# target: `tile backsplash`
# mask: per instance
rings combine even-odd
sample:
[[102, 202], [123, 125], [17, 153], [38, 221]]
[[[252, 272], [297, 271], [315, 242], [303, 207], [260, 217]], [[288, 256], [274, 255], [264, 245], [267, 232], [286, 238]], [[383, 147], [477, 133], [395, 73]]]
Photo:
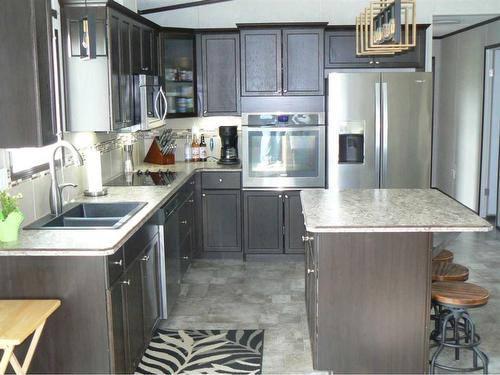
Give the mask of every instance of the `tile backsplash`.
[[[82, 154], [85, 159], [85, 153], [91, 146], [97, 146], [101, 151], [101, 156], [103, 180], [105, 182], [121, 174], [123, 169], [123, 153], [121, 145], [124, 137], [129, 136], [113, 133], [65, 133], [63, 138], [73, 144]], [[167, 127], [172, 128], [176, 135], [177, 141], [176, 160], [184, 161], [184, 148], [186, 137], [193, 130], [199, 134], [205, 134], [207, 145], [212, 137], [215, 144], [212, 154], [209, 150], [209, 156], [218, 157], [220, 153], [220, 140], [218, 136], [218, 127], [225, 125], [235, 125], [241, 128], [241, 117], [208, 117], [206, 118], [192, 118], [168, 120]], [[21, 210], [25, 215], [24, 226], [37, 219], [50, 213], [49, 197], [50, 183], [50, 177], [47, 171], [35, 175], [31, 178], [20, 181], [11, 181], [10, 190], [12, 194], [22, 193], [23, 197], [20, 203]], [[58, 173], [59, 183], [70, 182], [77, 184], [78, 188], [68, 188], [64, 190], [63, 201], [67, 203], [81, 195], [87, 186], [87, 180], [85, 166], [75, 166], [71, 163]], [[141, 133], [134, 137], [134, 162], [137, 166], [142, 162], [154, 136], [160, 133], [160, 129], [149, 133]], [[8, 150], [0, 149], [0, 168], [9, 168]]]

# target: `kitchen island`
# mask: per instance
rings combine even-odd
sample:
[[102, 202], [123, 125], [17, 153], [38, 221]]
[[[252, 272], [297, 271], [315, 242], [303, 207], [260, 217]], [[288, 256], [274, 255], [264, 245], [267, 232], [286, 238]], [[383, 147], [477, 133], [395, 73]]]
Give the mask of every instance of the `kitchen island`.
[[306, 301], [314, 369], [344, 373], [428, 373], [429, 345], [429, 329], [431, 294], [431, 265], [434, 233], [490, 231], [493, 226], [459, 203], [434, 189], [371, 189], [342, 191], [314, 190], [301, 191], [301, 199], [307, 235], [304, 239], [306, 244]]

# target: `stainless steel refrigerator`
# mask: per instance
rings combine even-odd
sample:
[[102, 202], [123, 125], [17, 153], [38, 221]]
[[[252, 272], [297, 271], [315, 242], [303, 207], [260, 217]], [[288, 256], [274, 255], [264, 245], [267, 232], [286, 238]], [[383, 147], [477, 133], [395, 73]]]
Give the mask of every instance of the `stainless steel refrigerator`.
[[391, 73], [382, 72], [374, 73], [330, 73], [328, 77], [328, 143], [328, 189], [363, 188], [430, 188], [432, 136], [432, 73], [405, 72]]

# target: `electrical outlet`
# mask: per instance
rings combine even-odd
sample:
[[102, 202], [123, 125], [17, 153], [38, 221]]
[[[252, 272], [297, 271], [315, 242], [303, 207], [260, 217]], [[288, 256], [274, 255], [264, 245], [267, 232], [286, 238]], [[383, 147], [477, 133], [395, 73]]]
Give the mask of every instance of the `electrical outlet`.
[[0, 168], [0, 191], [6, 190], [8, 187], [8, 172], [7, 168]]

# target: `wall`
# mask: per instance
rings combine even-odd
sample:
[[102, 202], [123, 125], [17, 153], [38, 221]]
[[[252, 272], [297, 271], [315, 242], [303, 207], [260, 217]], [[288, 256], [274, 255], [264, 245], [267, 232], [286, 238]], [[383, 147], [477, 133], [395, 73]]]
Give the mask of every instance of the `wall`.
[[436, 57], [437, 89], [440, 94], [435, 96], [435, 134], [436, 150], [434, 172], [436, 187], [455, 198], [465, 205], [474, 210], [478, 210], [481, 146], [483, 94], [484, 46], [500, 43], [500, 20], [441, 40], [434, 43], [434, 56]]
[[[368, 5], [368, 0], [234, 0], [227, 2], [147, 15], [147, 17], [161, 25], [175, 27], [209, 28], [218, 27], [235, 27], [235, 23], [297, 22], [326, 22], [339, 25], [349, 25], [354, 24], [355, 17]], [[432, 15], [469, 14], [495, 14], [500, 13], [500, 2], [496, 0], [484, 0], [480, 1], [468, 0], [417, 0], [417, 23], [432, 23]], [[137, 0], [137, 6], [141, 9], [165, 5], [165, 1], [159, 0]]]

